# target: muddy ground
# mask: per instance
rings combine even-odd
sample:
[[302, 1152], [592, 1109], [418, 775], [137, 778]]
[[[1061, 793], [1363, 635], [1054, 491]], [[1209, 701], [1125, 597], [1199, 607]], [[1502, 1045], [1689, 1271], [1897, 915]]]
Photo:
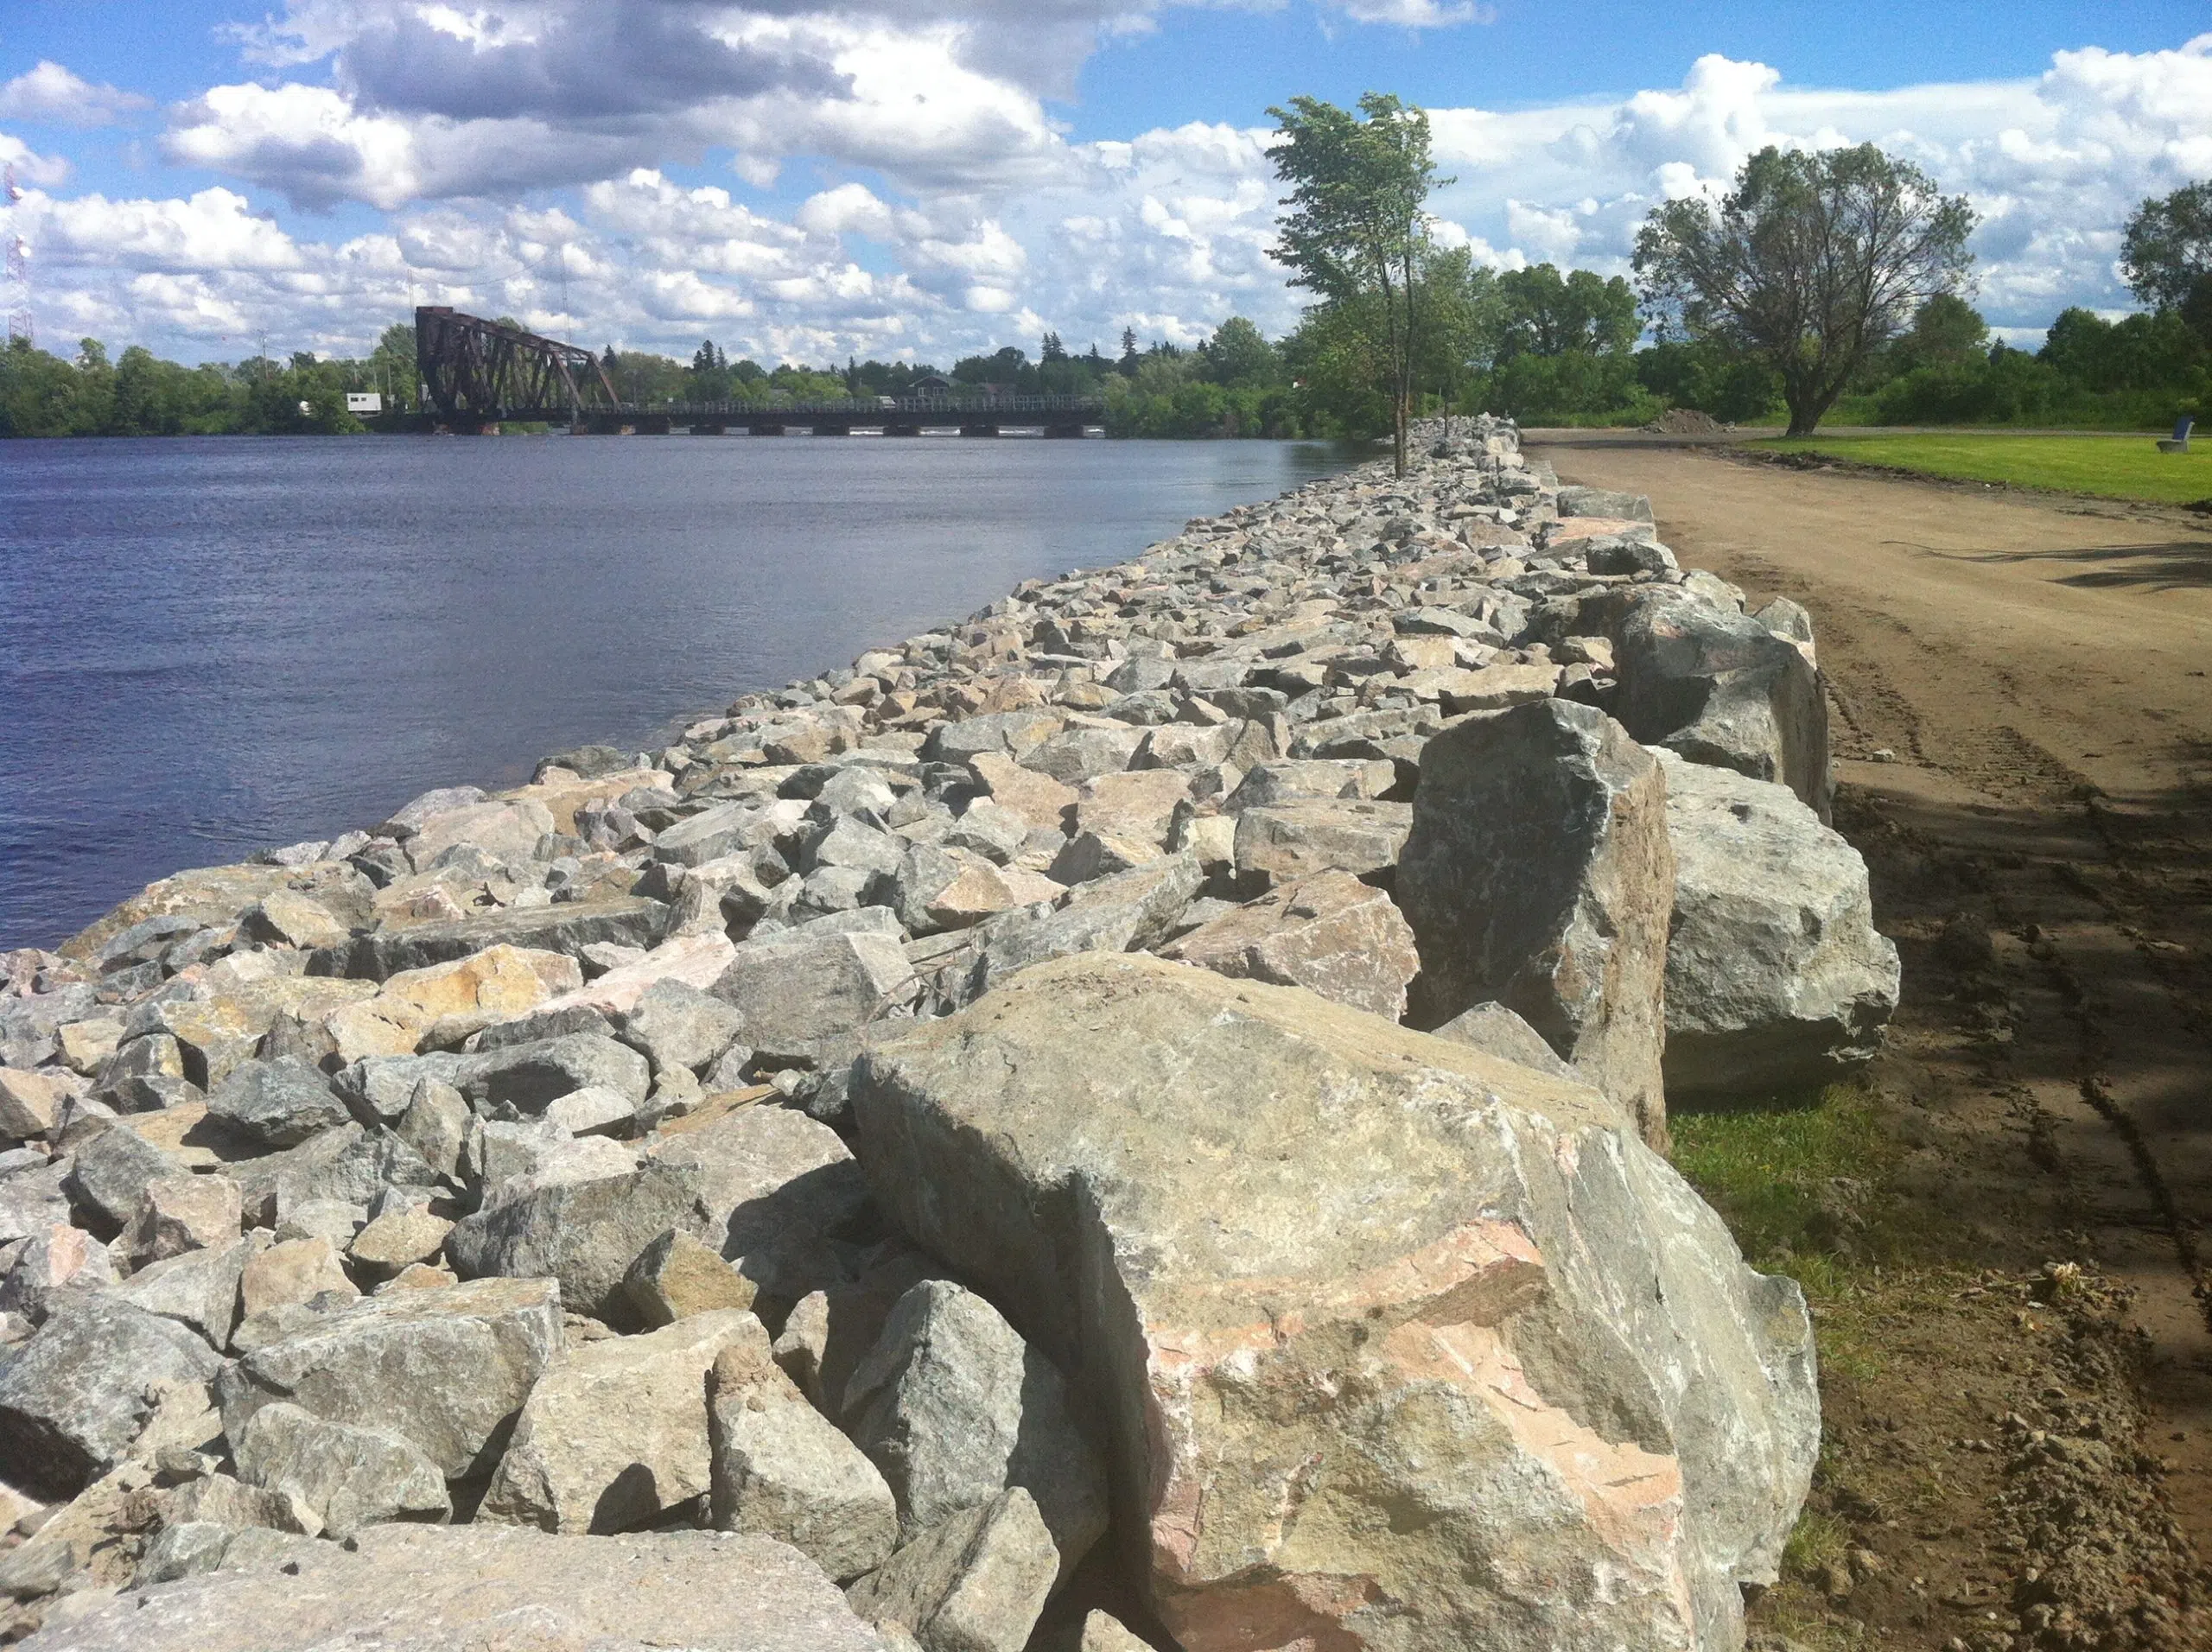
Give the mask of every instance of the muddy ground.
[[1825, 1388], [1829, 1446], [1787, 1583], [1754, 1611], [1754, 1623], [1815, 1645], [2212, 1648], [2212, 519], [2187, 511], [1761, 463], [1728, 445], [1562, 431], [1527, 439], [1568, 480], [1646, 492], [1683, 563], [1713, 569], [1756, 596], [1790, 595], [1815, 615], [1841, 785], [1837, 823], [1870, 861], [1878, 920], [1903, 951], [1906, 993], [1890, 1048], [1872, 1078], [1878, 1174], [1835, 1179]]

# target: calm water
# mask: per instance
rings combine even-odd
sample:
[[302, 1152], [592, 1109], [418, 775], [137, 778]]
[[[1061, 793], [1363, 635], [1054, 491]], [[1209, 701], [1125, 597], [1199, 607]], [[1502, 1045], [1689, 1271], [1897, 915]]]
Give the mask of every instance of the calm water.
[[183, 867], [237, 861], [253, 850], [370, 824], [435, 784], [517, 784], [542, 754], [594, 740], [641, 749], [684, 715], [849, 661], [862, 648], [965, 615], [1027, 577], [1117, 561], [1198, 516], [1268, 496], [1345, 463], [1338, 450], [1307, 444], [676, 438], [0, 442], [0, 947], [55, 944], [147, 882]]

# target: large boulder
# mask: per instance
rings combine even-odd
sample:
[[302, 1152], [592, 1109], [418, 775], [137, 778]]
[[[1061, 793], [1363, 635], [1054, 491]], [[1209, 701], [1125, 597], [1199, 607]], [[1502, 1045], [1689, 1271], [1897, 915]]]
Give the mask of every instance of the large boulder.
[[451, 1505], [444, 1477], [422, 1451], [400, 1434], [328, 1421], [282, 1401], [255, 1411], [231, 1447], [244, 1481], [295, 1498], [321, 1521], [327, 1534], [341, 1540], [360, 1528], [395, 1520], [443, 1521], [451, 1515]]
[[1599, 709], [1553, 699], [1464, 724], [1433, 739], [1427, 747], [1395, 893], [1415, 933], [1422, 967], [1416, 1020], [1433, 1027], [1485, 1001], [1503, 1003], [1534, 1026], [1561, 1057], [1622, 1106], [1654, 1145], [1664, 1145], [1662, 990], [1673, 883], [1663, 774], [1656, 760]]
[[105, 1297], [56, 1293], [41, 1330], [0, 1366], [0, 1459], [7, 1483], [41, 1498], [65, 1501], [121, 1458], [154, 1417], [165, 1387], [208, 1382], [222, 1363], [203, 1337], [175, 1319]]
[[1874, 928], [1866, 867], [1858, 852], [1787, 789], [1725, 770], [1694, 765], [1666, 752], [1668, 823], [1675, 865], [1675, 918], [1667, 954], [1665, 1082], [1669, 1096], [1751, 1096], [1830, 1082], [1872, 1057], [1897, 1001], [1901, 978], [1897, 949]]
[[460, 960], [496, 946], [556, 952], [580, 959], [586, 947], [603, 942], [646, 948], [658, 944], [666, 931], [670, 908], [658, 902], [639, 897], [620, 896], [530, 907], [508, 907], [451, 921], [417, 924], [355, 936], [349, 945], [318, 956], [332, 973], [380, 982], [402, 972]]
[[847, 1595], [856, 1611], [869, 1622], [905, 1631], [925, 1652], [1024, 1652], [1052, 1586], [1058, 1557], [1053, 1542], [1028, 1491], [1018, 1486], [977, 1507], [954, 1514], [912, 1540], [883, 1566], [852, 1585]]
[[881, 1202], [917, 1242], [960, 1270], [1063, 1369], [1084, 1373], [1109, 1425], [1117, 1522], [1162, 1619], [1187, 1652], [1297, 1644], [1411, 1652], [1479, 1646], [1505, 1652], [1670, 1646], [1730, 1652], [1741, 1644], [1741, 1585], [1770, 1583], [1808, 1486], [1819, 1436], [1809, 1323], [1796, 1286], [1750, 1271], [1719, 1219], [1599, 1094], [1293, 989], [1234, 981], [1146, 956], [1090, 955], [1041, 964], [969, 1009], [871, 1050], [853, 1075], [862, 1158]]
[[349, 1543], [270, 1544], [249, 1562], [144, 1590], [137, 1589], [25, 1642], [41, 1652], [316, 1652], [341, 1644], [433, 1652], [639, 1652], [678, 1646], [702, 1652], [881, 1652], [881, 1644], [813, 1564], [785, 1545], [756, 1536], [691, 1531], [639, 1534], [612, 1538], [556, 1535], [512, 1527], [395, 1524], [365, 1528]]
[[1619, 714], [1631, 734], [1646, 744], [1665, 746], [1689, 759], [1787, 785], [1825, 822], [1831, 818], [1833, 793], [1825, 686], [1821, 674], [1798, 646], [1751, 616], [1719, 608], [1677, 589], [1638, 604], [1622, 627], [1617, 647]]
[[604, 1339], [570, 1349], [550, 1364], [531, 1395], [477, 1513], [480, 1521], [536, 1526], [549, 1531], [610, 1533], [641, 1526], [707, 1494], [711, 1484], [707, 1379], [719, 1353], [739, 1341], [757, 1343], [765, 1361], [768, 1339], [753, 1314], [740, 1310], [696, 1314], [646, 1334]]
[[803, 930], [780, 934], [741, 945], [709, 991], [739, 1012], [742, 1042], [765, 1053], [830, 1065], [849, 1057], [866, 1026], [910, 993], [915, 976], [895, 934]]
[[626, 1315], [628, 1299], [620, 1288], [631, 1266], [647, 1246], [673, 1226], [698, 1236], [708, 1227], [709, 1215], [693, 1177], [673, 1165], [651, 1164], [626, 1173], [544, 1185], [500, 1199], [461, 1221], [446, 1237], [446, 1254], [462, 1277], [557, 1280], [562, 1300], [576, 1311], [601, 1317]]
[[421, 1450], [451, 1480], [481, 1472], [546, 1366], [564, 1345], [560, 1291], [549, 1279], [477, 1280], [448, 1287], [392, 1292], [320, 1314], [299, 1332], [257, 1349], [224, 1370], [216, 1387], [226, 1437], [238, 1440], [254, 1414], [266, 1405], [285, 1401], [327, 1421], [396, 1433]]

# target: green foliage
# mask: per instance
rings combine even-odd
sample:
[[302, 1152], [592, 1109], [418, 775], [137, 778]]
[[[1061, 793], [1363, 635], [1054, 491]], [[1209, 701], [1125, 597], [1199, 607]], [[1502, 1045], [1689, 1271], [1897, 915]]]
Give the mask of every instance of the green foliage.
[[1929, 299], [1962, 286], [1972, 260], [1966, 244], [1977, 218], [1964, 198], [1945, 198], [1921, 169], [1866, 144], [1816, 153], [1765, 149], [1745, 162], [1732, 192], [1717, 206], [1696, 196], [1655, 207], [1638, 236], [1634, 261], [1648, 306], [1667, 335], [1715, 340], [1736, 354], [1764, 359], [1780, 379], [1793, 434], [1808, 434], [1876, 354], [1898, 336]]
[[1591, 271], [1575, 269], [1564, 276], [1548, 262], [1524, 270], [1505, 271], [1496, 278], [1503, 309], [1495, 352], [1501, 360], [1526, 353], [1550, 357], [1567, 354], [1622, 355], [1632, 351], [1641, 331], [1636, 295], [1624, 278], [1604, 279]]
[[98, 340], [85, 340], [71, 361], [18, 341], [0, 355], [0, 437], [340, 433], [363, 429], [344, 407], [347, 391], [374, 386], [367, 364], [321, 361], [302, 353], [284, 364], [257, 359], [233, 366], [210, 365], [190, 368], [157, 359], [141, 346], [130, 346], [113, 365]]
[[2131, 217], [2125, 232], [2121, 263], [2132, 289], [2145, 304], [2177, 310], [2212, 295], [2212, 179], [2184, 187], [2163, 198], [2145, 200]]
[[1292, 283], [1316, 292], [1323, 308], [1345, 309], [1359, 318], [1371, 349], [1380, 350], [1389, 389], [1397, 473], [1406, 470], [1408, 432], [1422, 356], [1416, 288], [1421, 267], [1432, 245], [1425, 200], [1440, 183], [1432, 162], [1428, 117], [1391, 95], [1370, 92], [1359, 100], [1362, 119], [1332, 104], [1308, 97], [1294, 98], [1289, 109], [1270, 108], [1280, 140], [1270, 153], [1276, 175], [1290, 188], [1275, 258], [1294, 271]]

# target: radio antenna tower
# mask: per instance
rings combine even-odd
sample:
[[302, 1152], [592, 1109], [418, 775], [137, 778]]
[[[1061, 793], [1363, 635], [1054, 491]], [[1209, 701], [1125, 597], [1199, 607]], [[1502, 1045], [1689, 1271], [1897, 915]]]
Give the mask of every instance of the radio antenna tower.
[[7, 213], [5, 273], [8, 338], [11, 348], [18, 339], [28, 346], [34, 343], [34, 319], [30, 306], [29, 246], [20, 232], [19, 203], [22, 196], [12, 162], [4, 168], [4, 194]]

